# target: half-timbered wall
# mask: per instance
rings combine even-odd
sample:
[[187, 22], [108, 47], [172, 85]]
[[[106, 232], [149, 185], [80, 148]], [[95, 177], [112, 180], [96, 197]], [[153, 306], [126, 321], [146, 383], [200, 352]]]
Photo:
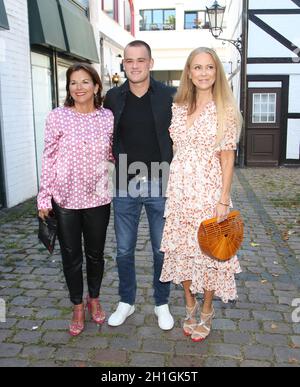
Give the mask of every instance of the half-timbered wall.
[[[272, 125], [268, 126], [268, 123], [263, 123], [260, 128], [256, 125], [256, 134], [251, 133], [251, 120], [255, 116], [248, 116], [247, 138], [248, 144], [247, 162], [251, 165], [262, 165], [295, 164], [300, 163], [300, 102], [299, 98], [300, 78], [300, 36], [299, 32], [300, 18], [300, 0], [249, 0], [249, 42], [248, 59], [249, 91], [249, 111], [253, 113], [251, 103], [258, 103], [259, 98], [268, 102], [274, 88], [274, 82], [277, 86], [278, 98], [280, 98], [280, 126], [275, 137], [269, 136], [269, 129], [272, 130]], [[271, 146], [278, 146], [278, 159], [275, 163], [274, 154], [268, 158], [265, 154], [271, 151]], [[267, 107], [262, 104], [260, 108], [256, 106], [257, 110]], [[253, 91], [256, 87], [258, 91], [253, 97]], [[265, 141], [266, 147], [260, 142]], [[267, 109], [274, 109], [268, 105]], [[263, 115], [262, 120], [267, 116]], [[275, 141], [276, 136], [280, 137]], [[266, 143], [269, 139], [270, 143]]]

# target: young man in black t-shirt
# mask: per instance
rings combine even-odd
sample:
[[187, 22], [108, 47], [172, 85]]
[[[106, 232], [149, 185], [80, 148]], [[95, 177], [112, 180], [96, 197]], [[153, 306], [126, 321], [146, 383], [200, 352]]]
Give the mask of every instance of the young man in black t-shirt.
[[153, 282], [155, 305], [154, 311], [158, 318], [158, 323], [161, 329], [166, 330], [172, 329], [174, 325], [174, 320], [169, 310], [168, 302], [170, 290], [170, 283], [163, 283], [159, 281], [163, 262], [163, 254], [160, 250], [161, 239], [163, 234], [165, 199], [163, 193], [166, 183], [166, 168], [172, 160], [172, 143], [168, 130], [170, 126], [172, 114], [171, 110], [172, 98], [176, 90], [150, 78], [150, 71], [153, 66], [153, 61], [150, 47], [144, 41], [133, 41], [125, 48], [124, 57], [124, 68], [128, 80], [121, 87], [111, 89], [107, 94], [104, 105], [114, 113], [115, 121], [114, 131], [113, 152], [116, 162], [116, 192], [113, 203], [114, 209], [114, 219], [117, 243], [117, 262], [119, 278], [119, 289], [120, 301], [116, 310], [109, 318], [108, 325], [117, 326], [123, 324], [127, 317], [134, 313], [137, 284], [135, 270], [135, 252], [140, 214], [144, 205], [148, 217], [153, 254], [154, 266], [154, 275]]

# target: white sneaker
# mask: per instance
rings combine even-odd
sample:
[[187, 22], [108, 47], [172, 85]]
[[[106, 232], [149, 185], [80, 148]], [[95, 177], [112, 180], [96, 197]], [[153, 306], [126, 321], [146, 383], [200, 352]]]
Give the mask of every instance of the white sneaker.
[[154, 311], [156, 315], [158, 318], [158, 323], [159, 327], [163, 330], [171, 330], [174, 326], [174, 320], [169, 310], [169, 308], [168, 304], [165, 304], [154, 308]]
[[126, 304], [128, 303], [119, 302], [118, 306], [115, 312], [109, 317], [108, 321], [108, 325], [113, 326], [118, 326], [123, 324], [127, 318], [128, 317], [134, 313], [135, 309], [134, 305]]

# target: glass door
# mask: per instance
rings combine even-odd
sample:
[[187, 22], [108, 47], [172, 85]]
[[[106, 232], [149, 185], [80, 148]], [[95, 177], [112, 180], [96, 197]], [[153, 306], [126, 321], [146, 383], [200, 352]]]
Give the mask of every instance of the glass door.
[[[5, 188], [4, 180], [4, 176], [2, 154], [1, 137], [1, 125], [0, 126], [0, 209], [5, 206], [5, 195], [4, 186]], [[0, 123], [1, 124], [1, 122]]]
[[38, 175], [38, 179], [40, 178], [42, 162], [42, 155], [44, 147], [44, 139], [45, 123], [47, 115], [52, 109], [52, 90], [51, 67], [51, 61], [49, 57], [41, 54], [31, 52], [32, 68], [33, 97], [34, 111], [35, 135], [36, 147], [36, 151]]
[[73, 63], [60, 58], [58, 59], [57, 70], [58, 90], [58, 102], [59, 106], [63, 106], [66, 98], [67, 93], [66, 90], [66, 73], [68, 69]]

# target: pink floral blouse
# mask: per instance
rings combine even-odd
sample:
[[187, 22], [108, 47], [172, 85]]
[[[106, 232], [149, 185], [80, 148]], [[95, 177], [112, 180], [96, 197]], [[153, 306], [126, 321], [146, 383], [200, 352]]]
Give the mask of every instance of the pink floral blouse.
[[113, 125], [114, 121], [112, 111], [102, 108], [92, 113], [86, 114], [79, 113], [67, 107], [60, 107], [50, 112], [46, 121], [45, 144], [42, 166], [42, 172], [38, 197], [38, 210], [52, 208], [51, 199], [53, 198], [60, 207], [71, 209], [81, 209], [97, 207], [111, 202], [111, 196], [108, 185], [108, 162], [114, 160], [111, 151], [112, 145]]

